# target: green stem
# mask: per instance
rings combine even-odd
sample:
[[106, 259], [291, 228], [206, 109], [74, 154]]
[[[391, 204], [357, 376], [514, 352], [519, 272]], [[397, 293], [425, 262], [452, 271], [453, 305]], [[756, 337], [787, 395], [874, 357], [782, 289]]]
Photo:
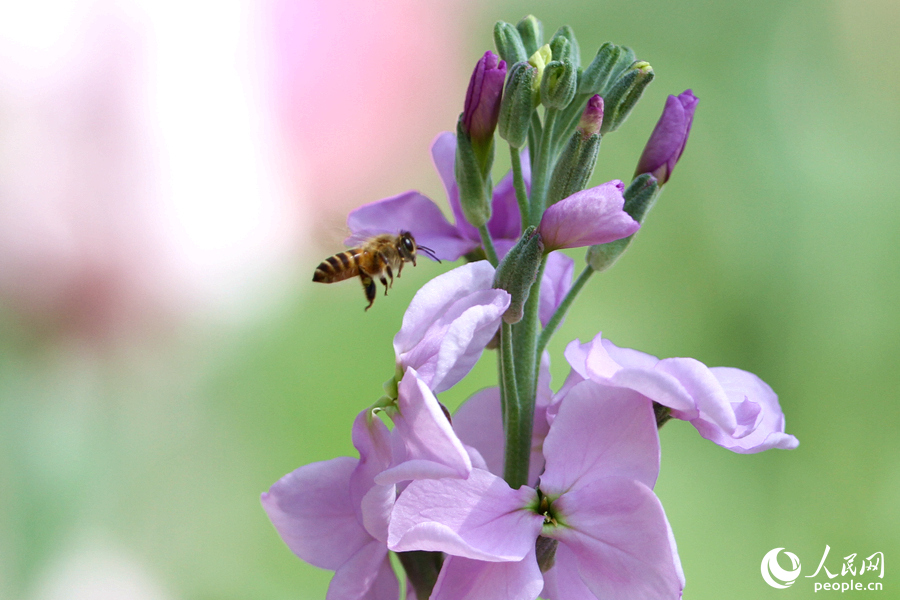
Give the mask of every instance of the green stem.
[[492, 266], [497, 267], [499, 263], [498, 256], [486, 224], [478, 228], [484, 250], [487, 257]]
[[546, 206], [546, 196], [554, 154], [552, 146], [552, 142], [555, 118], [558, 110], [550, 108], [546, 108], [544, 123], [539, 147], [536, 153], [536, 158], [532, 168], [532, 182], [529, 214], [530, 218], [529, 225], [538, 226]]
[[524, 228], [529, 221], [529, 207], [527, 194], [522, 172], [521, 157], [519, 149], [510, 146], [511, 161], [513, 176], [513, 183], [520, 212], [522, 228]]
[[539, 337], [536, 350], [537, 360], [538, 365], [542, 353], [552, 336], [555, 332], [574, 300], [580, 292], [589, 278], [596, 271], [589, 265], [585, 265], [584, 269], [572, 286], [554, 313]]
[[517, 393], [515, 364], [514, 363], [512, 325], [501, 322], [501, 396], [503, 400], [505, 435], [506, 439], [504, 469], [504, 478], [511, 487], [516, 488], [527, 483], [528, 464], [530, 456], [531, 434], [531, 426], [528, 427], [527, 435], [523, 441], [524, 423], [531, 424], [531, 419], [526, 415]]

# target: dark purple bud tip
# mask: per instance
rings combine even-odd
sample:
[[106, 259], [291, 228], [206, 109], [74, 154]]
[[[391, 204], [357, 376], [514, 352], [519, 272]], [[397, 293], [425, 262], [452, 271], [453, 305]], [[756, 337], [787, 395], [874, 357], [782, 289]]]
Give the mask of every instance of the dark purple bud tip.
[[603, 98], [599, 95], [594, 95], [589, 99], [586, 107], [582, 115], [577, 128], [586, 138], [599, 132], [603, 121], [604, 109], [604, 103]]
[[488, 50], [478, 62], [471, 77], [465, 101], [462, 124], [464, 129], [476, 143], [486, 143], [492, 137], [497, 123], [507, 67], [505, 62], [492, 52]]
[[678, 96], [669, 95], [663, 112], [646, 145], [635, 172], [635, 177], [644, 173], [649, 173], [656, 177], [660, 185], [667, 182], [685, 147], [690, 131], [698, 100], [689, 89]]

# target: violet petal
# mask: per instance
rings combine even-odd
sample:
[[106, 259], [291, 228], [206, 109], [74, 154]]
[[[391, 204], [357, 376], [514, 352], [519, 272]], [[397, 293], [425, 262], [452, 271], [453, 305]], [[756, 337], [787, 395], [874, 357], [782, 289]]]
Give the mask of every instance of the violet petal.
[[491, 599], [514, 600], [534, 600], [542, 590], [543, 579], [532, 548], [531, 553], [518, 562], [493, 562], [479, 561], [457, 556], [449, 556], [445, 561], [430, 600], [476, 600]]
[[578, 192], [550, 206], [544, 213], [538, 230], [542, 237], [546, 252], [558, 249], [587, 246], [611, 242], [634, 234], [641, 226], [623, 210], [624, 198], [622, 194], [624, 187], [621, 181], [614, 180], [589, 189]]

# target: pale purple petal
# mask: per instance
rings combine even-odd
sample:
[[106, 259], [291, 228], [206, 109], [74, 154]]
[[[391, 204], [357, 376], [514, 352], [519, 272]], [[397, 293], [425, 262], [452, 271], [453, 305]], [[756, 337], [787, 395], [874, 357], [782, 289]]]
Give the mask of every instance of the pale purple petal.
[[463, 214], [459, 198], [459, 192], [455, 177], [456, 135], [450, 132], [443, 132], [437, 136], [432, 145], [431, 151], [434, 164], [444, 185], [450, 205], [456, 221], [457, 234], [462, 238], [472, 241], [475, 246], [480, 245], [480, 237], [477, 229], [467, 222]]
[[600, 338], [604, 348], [612, 359], [617, 363], [623, 367], [637, 368], [642, 369], [653, 369], [660, 359], [658, 357], [633, 349], [615, 346], [609, 339], [602, 339], [599, 333], [596, 339]]
[[[515, 191], [512, 170], [495, 186], [493, 193], [491, 217], [487, 225], [488, 229], [496, 244], [498, 240], [516, 240], [522, 232], [521, 217]], [[523, 179], [527, 193], [530, 189], [530, 164], [528, 150], [523, 150], [520, 155]]]
[[431, 249], [439, 259], [453, 261], [476, 247], [477, 243], [460, 235], [457, 229], [447, 221], [439, 208], [429, 199], [416, 191], [410, 191], [399, 195], [362, 206], [352, 211], [348, 217], [348, 226], [352, 232], [345, 242], [348, 246], [354, 246], [373, 236], [386, 233], [395, 235], [402, 231], [410, 231], [417, 243]]
[[532, 548], [532, 552], [519, 562], [493, 562], [479, 561], [457, 556], [449, 556], [444, 563], [430, 600], [483, 600], [487, 599], [508, 600], [534, 600], [542, 590], [543, 579]]
[[505, 290], [491, 289], [487, 277], [492, 283], [493, 269], [485, 260], [462, 266], [434, 279], [419, 290], [406, 312], [401, 330], [394, 338], [394, 348], [400, 368], [413, 367], [436, 394], [452, 387], [468, 373], [477, 361], [488, 342], [492, 339], [509, 304], [510, 296]]
[[374, 416], [371, 410], [367, 408], [359, 413], [354, 422], [352, 433], [353, 443], [361, 456], [351, 476], [349, 488], [352, 503], [356, 510], [359, 520], [374, 538], [385, 541], [387, 533], [387, 526], [396, 493], [393, 486], [379, 486], [374, 483], [374, 478], [391, 465], [391, 433], [380, 419]]
[[412, 368], [408, 368], [398, 387], [397, 413], [390, 414], [395, 426], [392, 432], [392, 466], [375, 477], [375, 482], [380, 485], [388, 485], [407, 480], [448, 477], [468, 477], [472, 469], [471, 461], [462, 443], [456, 435], [433, 394]]
[[462, 442], [477, 449], [485, 461], [488, 470], [499, 477], [503, 474], [505, 443], [503, 431], [500, 396], [500, 390], [495, 386], [478, 391], [462, 404], [453, 416], [453, 428]]
[[349, 481], [357, 461], [348, 457], [340, 457], [328, 461], [313, 463], [299, 468], [283, 477], [261, 496], [262, 505], [279, 534], [288, 546], [298, 557], [315, 566], [332, 570], [336, 569], [373, 539], [360, 524], [349, 491]]
[[650, 488], [637, 481], [618, 477], [611, 477], [597, 480], [588, 486], [573, 490], [553, 502], [565, 526], [554, 528], [548, 536], [557, 539], [575, 555], [580, 577], [597, 598], [679, 598], [684, 587], [677, 555], [673, 550], [669, 527], [661, 504]]
[[544, 212], [538, 231], [541, 235], [546, 252], [558, 249], [587, 246], [611, 242], [634, 234], [641, 226], [623, 210], [624, 198], [622, 194], [624, 187], [622, 181], [614, 180], [589, 189], [578, 192], [552, 205]]
[[662, 185], [666, 183], [684, 150], [691, 128], [694, 114], [698, 101], [690, 89], [677, 96], [668, 96], [663, 112], [652, 133], [639, 160], [635, 173], [636, 176], [645, 173], [651, 173]]
[[578, 572], [578, 566], [574, 553], [565, 544], [561, 544], [557, 547], [554, 566], [544, 574], [545, 585], [541, 597], [551, 600], [598, 600], [586, 585]]
[[393, 342], [396, 356], [410, 351], [423, 339], [435, 320], [457, 301], [476, 291], [492, 289], [494, 270], [488, 261], [479, 261], [460, 266], [429, 281], [418, 291], [404, 314], [402, 325]]
[[420, 550], [440, 551], [477, 560], [500, 561], [519, 561], [533, 551], [536, 538], [541, 530], [543, 518], [526, 507], [536, 501], [536, 491], [526, 486], [514, 491], [500, 478], [486, 471], [474, 469], [468, 479], [415, 480], [399, 495], [391, 520], [388, 543], [389, 548], [395, 551]]
[[694, 401], [697, 408], [700, 412], [700, 418], [710, 421], [728, 433], [733, 434], [737, 426], [734, 410], [724, 390], [709, 368], [701, 362], [691, 358], [672, 358], [661, 360], [655, 368], [656, 371], [666, 373], [676, 378]]
[[399, 598], [399, 585], [388, 556], [388, 550], [383, 542], [372, 541], [357, 552], [337, 570], [329, 585], [326, 600], [395, 600]]
[[[453, 417], [454, 430], [463, 442], [476, 448], [485, 461], [487, 470], [498, 476], [502, 476], [505, 458], [505, 438], [503, 430], [499, 387], [490, 387], [477, 392], [462, 404]], [[539, 375], [533, 422], [532, 447], [530, 458], [528, 484], [534, 486], [544, 469], [543, 442], [549, 430], [546, 413], [551, 402], [552, 394], [550, 387], [549, 354], [545, 350], [543, 354]]]
[[751, 403], [759, 409], [754, 419], [755, 429], [739, 438], [732, 438], [713, 424], [702, 418], [691, 421], [703, 437], [737, 453], [751, 453], [760, 452], [771, 448], [790, 449], [796, 448], [800, 443], [794, 436], [784, 433], [785, 420], [776, 395], [770, 387], [754, 374], [734, 368], [718, 367], [709, 369], [721, 384], [739, 414], [750, 409], [747, 403]]
[[652, 488], [658, 475], [660, 450], [655, 418], [650, 401], [630, 390], [599, 385], [592, 381], [584, 381], [573, 388], [561, 401], [556, 417], [544, 442], [545, 471], [541, 478], [541, 489], [550, 495], [561, 494], [588, 485], [600, 478], [619, 476], [634, 479]]
[[553, 252], [548, 255], [545, 270], [541, 281], [540, 292], [539, 318], [544, 327], [553, 315], [572, 285], [572, 281], [574, 270], [574, 260], [561, 252]]

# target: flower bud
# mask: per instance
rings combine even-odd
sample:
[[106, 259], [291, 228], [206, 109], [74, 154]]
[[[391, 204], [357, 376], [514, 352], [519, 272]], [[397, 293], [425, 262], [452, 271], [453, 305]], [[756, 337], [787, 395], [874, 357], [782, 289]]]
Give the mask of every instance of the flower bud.
[[543, 25], [537, 18], [532, 15], [527, 15], [515, 26], [519, 33], [525, 49], [526, 53], [530, 55], [537, 51], [543, 44]]
[[595, 95], [589, 101], [577, 128], [559, 157], [550, 182], [547, 199], [548, 206], [586, 188], [595, 167], [600, 146], [601, 138], [599, 131], [603, 116], [603, 100], [599, 95]]
[[640, 98], [644, 90], [654, 77], [653, 68], [646, 61], [636, 61], [625, 72], [620, 75], [610, 90], [604, 97], [606, 114], [601, 133], [605, 133], [616, 130], [625, 120]]
[[498, 123], [498, 134], [514, 148], [522, 148], [527, 142], [531, 119], [535, 108], [533, 98], [533, 85], [538, 73], [537, 69], [526, 62], [520, 62], [513, 65], [508, 74], [506, 86], [501, 102]]
[[[658, 196], [660, 188], [655, 178], [648, 174], [643, 174], [633, 180], [624, 193], [625, 201], [623, 208], [636, 222], [641, 223]], [[586, 262], [596, 271], [604, 271], [611, 267], [625, 251], [635, 236], [631, 235], [605, 244], [592, 245], [588, 250], [586, 256]]]
[[635, 176], [645, 173], [652, 174], [658, 181], [660, 186], [664, 185], [668, 180], [683, 151], [690, 133], [694, 114], [698, 100], [690, 89], [677, 96], [669, 95], [663, 112], [652, 133], [638, 162]]
[[465, 101], [463, 116], [463, 126], [475, 146], [483, 146], [489, 143], [492, 139], [497, 122], [504, 82], [506, 74], [506, 63], [498, 58], [493, 52], [487, 51], [477, 63], [470, 80]]
[[541, 237], [533, 227], [529, 227], [522, 235], [517, 243], [506, 255], [497, 268], [494, 279], [493, 287], [506, 290], [511, 296], [510, 304], [503, 316], [503, 320], [510, 325], [522, 320], [525, 305], [532, 287], [536, 279], [544, 248]]
[[[571, 62], [576, 71], [580, 68], [580, 50], [572, 28], [568, 25], [564, 25], [557, 30], [550, 42], [552, 52], [553, 60], [562, 60], [567, 59]], [[568, 44], [563, 43], [564, 39]]]
[[522, 39], [517, 29], [512, 24], [502, 21], [498, 21], [494, 27], [493, 35], [496, 48], [501, 58], [509, 65], [528, 60], [528, 55], [523, 44]]
[[492, 145], [491, 150], [485, 155], [477, 153], [469, 136], [463, 125], [463, 114], [461, 114], [457, 126], [457, 141], [455, 167], [455, 176], [459, 191], [460, 204], [463, 214], [467, 221], [475, 227], [479, 227], [487, 223], [491, 215], [491, 206], [488, 199], [487, 178], [493, 158]]
[[624, 69], [631, 65], [635, 59], [634, 52], [629, 48], [606, 42], [601, 46], [592, 62], [585, 68], [580, 79], [578, 91], [581, 94], [596, 94], [605, 95], [610, 84], [615, 81]]
[[546, 65], [552, 60], [552, 51], [548, 45], [544, 45], [536, 51], [529, 57], [528, 62], [537, 69], [537, 75], [534, 84], [534, 91], [539, 92], [541, 83]]
[[590, 98], [578, 124], [577, 129], [584, 136], [589, 136], [600, 132], [604, 115], [604, 103], [603, 98], [599, 95], [595, 95]]
[[546, 108], [564, 109], [574, 99], [577, 83], [577, 74], [571, 62], [567, 60], [561, 62], [553, 60], [546, 65], [541, 82], [541, 102]]

